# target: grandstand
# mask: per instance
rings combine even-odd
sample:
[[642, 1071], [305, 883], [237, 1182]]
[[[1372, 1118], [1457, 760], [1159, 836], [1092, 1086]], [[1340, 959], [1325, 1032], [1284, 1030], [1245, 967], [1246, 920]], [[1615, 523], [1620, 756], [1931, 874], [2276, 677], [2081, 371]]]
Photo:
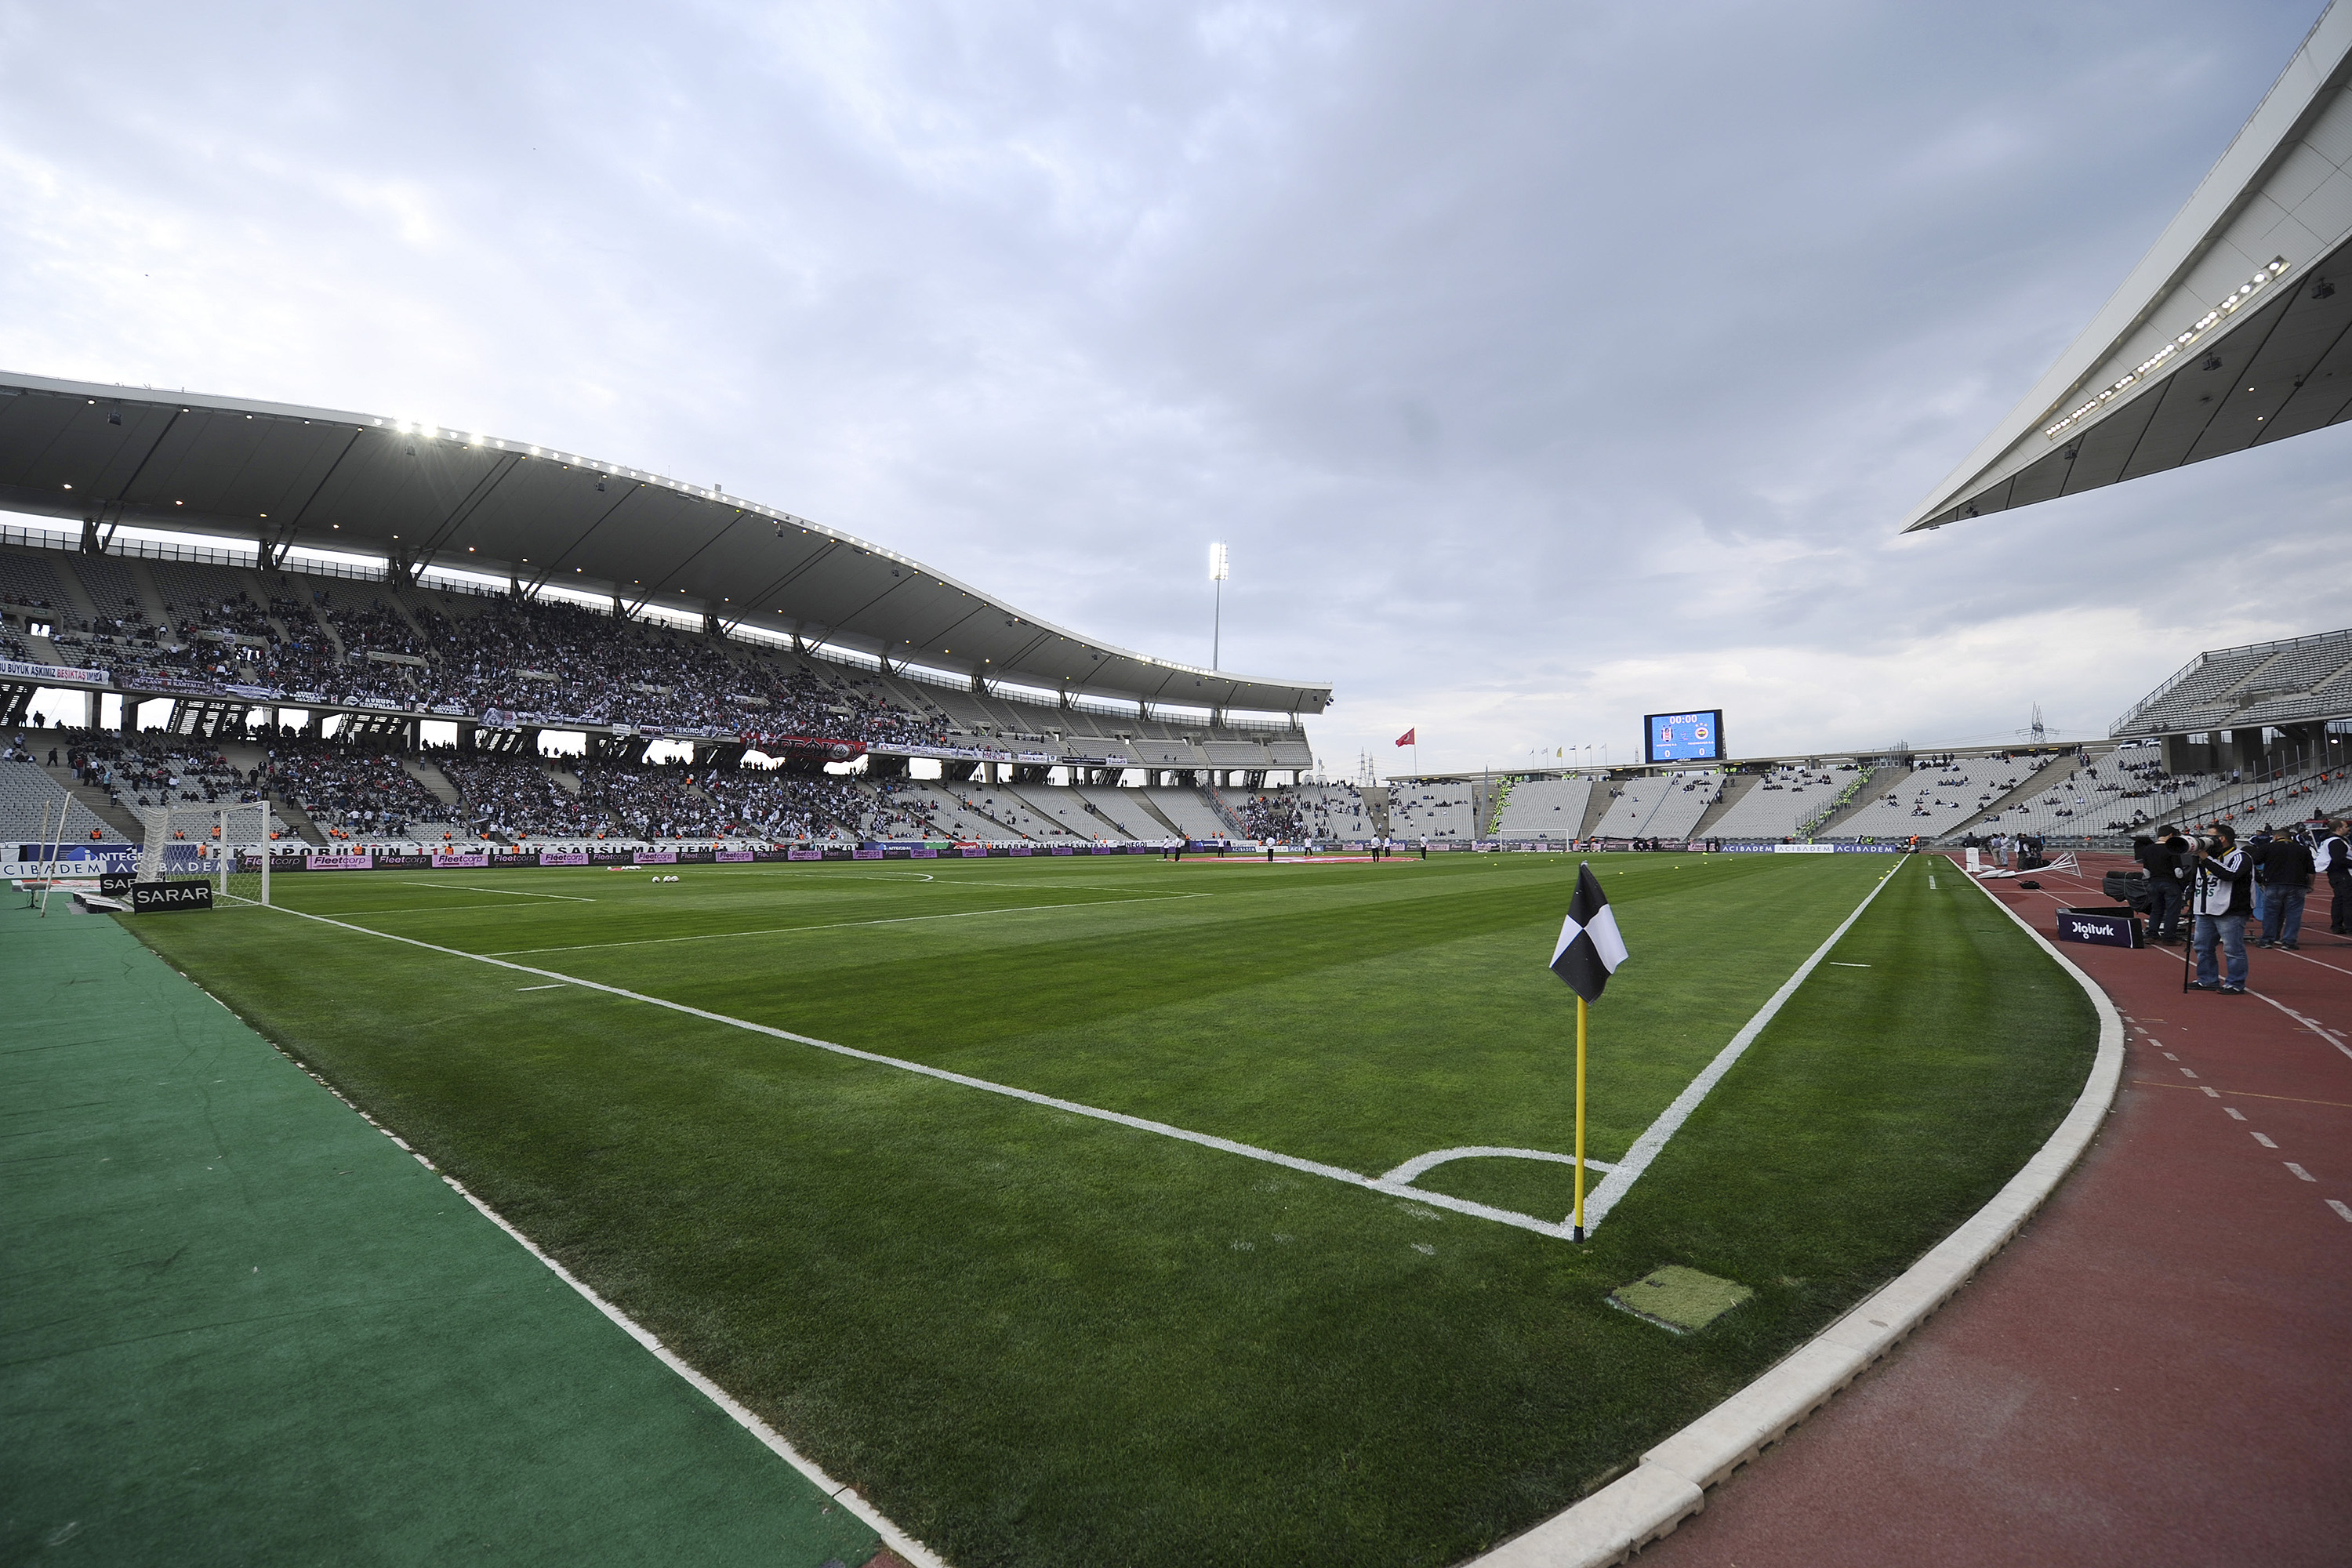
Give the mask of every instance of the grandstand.
[[2159, 739], [2220, 731], [2231, 734], [2264, 727], [2303, 731], [2352, 715], [2352, 628], [2300, 637], [2202, 653], [2110, 725], [2110, 735], [2116, 740]]
[[[1237, 800], [1297, 784], [1313, 760], [1303, 721], [1328, 705], [1328, 685], [1248, 678], [1147, 657], [1055, 626], [883, 548], [743, 498], [572, 454], [363, 415], [16, 377], [0, 381], [6, 419], [0, 503], [81, 531], [0, 530], [0, 721], [23, 722], [37, 694], [81, 700], [80, 738], [128, 811], [152, 770], [279, 800], [289, 829], [313, 842], [824, 840], [883, 833], [1046, 844], [1238, 837]], [[1361, 829], [1361, 801], [1306, 815]], [[171, 462], [142, 462], [169, 434]]]
[[1735, 841], [1769, 841], [1798, 837], [1856, 776], [1856, 763], [1822, 764], [1804, 763], [1774, 765], [1738, 796], [1706, 830], [1708, 837]]
[[1449, 840], [1470, 839], [1483, 837], [1484, 825], [1476, 819], [1480, 790], [1468, 781], [1401, 781], [1391, 786], [1387, 807], [1388, 837], [1406, 843], [1424, 838]]
[[1904, 841], [1915, 836], [1927, 842], [1975, 818], [2032, 778], [2050, 759], [2031, 760], [2004, 754], [1949, 758], [1916, 766], [1900, 778], [1874, 776], [1869, 786], [1873, 798], [1837, 823], [1824, 837], [1847, 840]]
[[1583, 819], [1591, 801], [1594, 780], [1580, 774], [1569, 776], [1524, 779], [1510, 783], [1503, 798], [1495, 837], [1501, 839], [1567, 841], [1580, 838]]
[[1594, 837], [1607, 838], [1685, 838], [1721, 793], [1721, 776], [1711, 773], [1676, 773], [1624, 780], [1614, 786], [1610, 805], [1592, 830]]
[[63, 842], [126, 842], [128, 837], [97, 816], [43, 768], [33, 752], [12, 745], [0, 763], [0, 840], [9, 843]]

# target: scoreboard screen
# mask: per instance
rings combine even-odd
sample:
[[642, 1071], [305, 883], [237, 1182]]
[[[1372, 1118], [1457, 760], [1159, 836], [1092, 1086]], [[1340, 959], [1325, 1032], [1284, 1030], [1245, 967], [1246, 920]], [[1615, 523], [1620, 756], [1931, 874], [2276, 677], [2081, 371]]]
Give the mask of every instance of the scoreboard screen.
[[1649, 763], [1689, 761], [1706, 762], [1725, 759], [1721, 710], [1645, 715], [1645, 761]]

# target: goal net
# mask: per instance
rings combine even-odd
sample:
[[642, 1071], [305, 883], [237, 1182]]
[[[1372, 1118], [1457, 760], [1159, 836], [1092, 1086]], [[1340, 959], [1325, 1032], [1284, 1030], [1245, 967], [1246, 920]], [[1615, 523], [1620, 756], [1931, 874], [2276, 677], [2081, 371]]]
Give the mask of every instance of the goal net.
[[267, 802], [178, 805], [138, 809], [144, 834], [136, 875], [141, 882], [200, 877], [214, 884], [215, 903], [269, 904], [269, 849], [275, 824]]

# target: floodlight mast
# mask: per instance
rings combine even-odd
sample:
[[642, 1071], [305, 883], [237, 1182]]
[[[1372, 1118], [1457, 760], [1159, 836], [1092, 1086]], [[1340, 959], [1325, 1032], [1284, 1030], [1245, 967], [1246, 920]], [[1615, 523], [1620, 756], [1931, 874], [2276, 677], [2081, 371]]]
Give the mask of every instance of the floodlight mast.
[[1212, 670], [1221, 668], [1221, 627], [1222, 584], [1229, 576], [1229, 559], [1227, 546], [1224, 542], [1211, 542], [1209, 553], [1209, 574], [1215, 586], [1215, 598], [1213, 623], [1213, 644]]

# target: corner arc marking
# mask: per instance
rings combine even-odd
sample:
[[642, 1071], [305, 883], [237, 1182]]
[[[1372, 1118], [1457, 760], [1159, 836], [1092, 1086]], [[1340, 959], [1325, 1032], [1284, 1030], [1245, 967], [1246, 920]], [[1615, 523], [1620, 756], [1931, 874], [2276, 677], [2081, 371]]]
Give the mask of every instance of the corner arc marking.
[[[1376, 1178], [1383, 1184], [1406, 1185], [1437, 1165], [1465, 1158], [1517, 1158], [1567, 1164], [1576, 1163], [1574, 1156], [1542, 1150], [1496, 1146], [1465, 1146], [1431, 1152], [1413, 1157]], [[1607, 1173], [1616, 1169], [1613, 1163], [1588, 1158], [1583, 1163], [1588, 1169]]]

